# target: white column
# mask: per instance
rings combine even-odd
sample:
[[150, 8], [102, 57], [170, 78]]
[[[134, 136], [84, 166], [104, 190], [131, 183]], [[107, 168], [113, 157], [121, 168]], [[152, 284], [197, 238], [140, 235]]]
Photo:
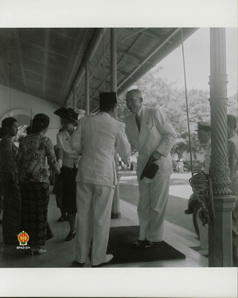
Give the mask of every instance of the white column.
[[231, 194], [229, 186], [231, 182], [229, 176], [228, 158], [227, 123], [227, 86], [226, 63], [226, 47], [225, 28], [212, 28], [210, 31], [210, 95], [211, 117], [211, 163], [210, 172], [212, 180], [214, 197], [215, 219], [209, 226], [209, 266], [218, 267], [232, 266], [232, 221], [231, 216], [234, 202], [234, 198]]

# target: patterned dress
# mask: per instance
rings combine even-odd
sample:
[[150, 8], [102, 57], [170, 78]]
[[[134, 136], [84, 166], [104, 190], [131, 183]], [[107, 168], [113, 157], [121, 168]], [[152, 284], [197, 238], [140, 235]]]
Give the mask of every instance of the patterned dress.
[[50, 176], [49, 166], [51, 166], [56, 172], [58, 168], [52, 142], [48, 137], [42, 136], [39, 134], [32, 134], [22, 139], [20, 143], [18, 156], [19, 172], [22, 200], [22, 228], [29, 234], [30, 238], [29, 245], [35, 247], [43, 246], [47, 238], [47, 215], [49, 196], [49, 174]]
[[3, 219], [2, 223], [3, 235], [3, 240], [5, 244], [10, 245], [17, 245], [17, 235], [20, 231], [21, 218], [21, 202], [19, 184], [18, 178], [17, 163], [17, 148], [12, 141], [11, 137], [6, 137], [1, 140], [0, 145], [0, 180], [3, 197]]

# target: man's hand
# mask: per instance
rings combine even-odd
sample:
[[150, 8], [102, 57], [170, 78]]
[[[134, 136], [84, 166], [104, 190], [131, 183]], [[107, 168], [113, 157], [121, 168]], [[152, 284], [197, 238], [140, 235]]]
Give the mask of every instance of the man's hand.
[[154, 153], [152, 155], [155, 160], [159, 160], [163, 155], [157, 151], [154, 151]]
[[161, 158], [162, 156], [158, 151], [154, 151], [150, 157], [148, 163], [153, 163]]

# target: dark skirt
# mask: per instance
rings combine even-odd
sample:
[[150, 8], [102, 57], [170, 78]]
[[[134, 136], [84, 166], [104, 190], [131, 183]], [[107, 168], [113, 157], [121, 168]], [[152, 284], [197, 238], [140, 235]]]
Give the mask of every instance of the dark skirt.
[[63, 166], [61, 171], [62, 183], [62, 206], [63, 210], [69, 213], [75, 213], [77, 212], [76, 203], [76, 180], [75, 182], [77, 172], [77, 168], [70, 168]]
[[29, 243], [30, 246], [44, 246], [47, 239], [47, 216], [49, 197], [49, 185], [46, 183], [21, 183], [22, 205], [22, 229], [28, 233], [30, 238]]
[[55, 174], [54, 185], [53, 192], [55, 195], [57, 206], [62, 212], [64, 212], [62, 204], [62, 194], [63, 190], [62, 181], [63, 181], [62, 177], [62, 173], [60, 174]]
[[17, 235], [21, 232], [21, 199], [19, 185], [10, 179], [6, 177], [4, 177], [2, 181], [3, 183], [3, 190], [2, 188], [3, 194], [3, 215], [2, 222], [3, 240], [5, 244], [12, 245], [18, 245]]

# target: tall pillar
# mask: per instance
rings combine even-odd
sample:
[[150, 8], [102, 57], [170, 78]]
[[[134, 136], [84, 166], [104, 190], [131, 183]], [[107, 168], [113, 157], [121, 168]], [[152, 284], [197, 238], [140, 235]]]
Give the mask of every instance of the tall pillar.
[[90, 113], [90, 101], [89, 86], [89, 77], [88, 62], [86, 62], [85, 65], [85, 91], [86, 107], [86, 115], [89, 115]]
[[214, 199], [215, 219], [209, 226], [209, 266], [218, 267], [232, 266], [232, 211], [234, 200], [229, 187], [231, 182], [229, 176], [228, 158], [227, 154], [228, 150], [227, 133], [227, 86], [226, 63], [226, 49], [225, 28], [211, 28], [210, 31], [210, 103], [211, 111], [211, 160], [210, 173], [212, 178]]
[[73, 108], [75, 112], [77, 108], [77, 91], [76, 93], [77, 89], [75, 85], [73, 88]]
[[[117, 92], [117, 42], [116, 29], [114, 28], [109, 29], [111, 30], [111, 91], [113, 92]], [[119, 201], [120, 203], [119, 185], [119, 181], [118, 168], [117, 170], [118, 183], [116, 186], [114, 194], [112, 209], [112, 218], [119, 218], [120, 216], [120, 206]], [[116, 159], [117, 158], [115, 155], [115, 162], [117, 162]], [[117, 114], [116, 112], [116, 116], [117, 118]]]

